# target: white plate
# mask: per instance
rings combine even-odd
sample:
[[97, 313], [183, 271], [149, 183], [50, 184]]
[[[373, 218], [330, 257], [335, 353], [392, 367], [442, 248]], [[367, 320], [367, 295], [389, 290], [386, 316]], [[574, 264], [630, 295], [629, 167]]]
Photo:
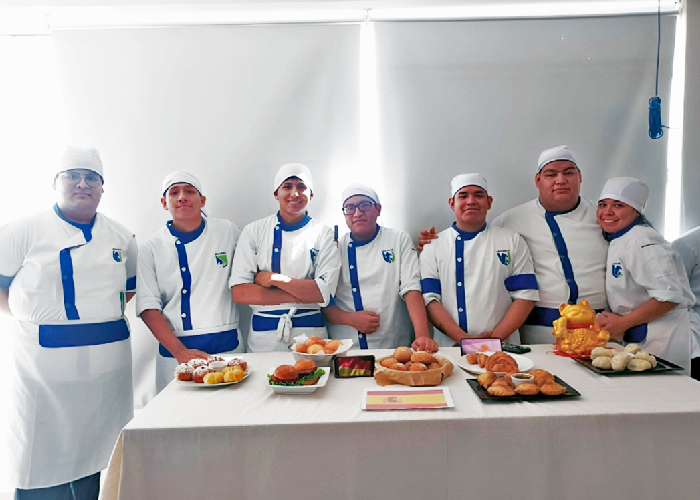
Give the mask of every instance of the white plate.
[[[268, 381], [268, 385], [275, 393], [286, 394], [306, 394], [313, 393], [317, 388], [325, 386], [328, 380], [330, 372], [330, 369], [323, 367], [325, 374], [321, 376], [315, 385], [290, 386], [276, 385], [269, 384], [269, 379]], [[273, 367], [268, 371], [268, 375], [272, 375], [277, 367]]]
[[182, 381], [175, 379], [177, 385], [187, 386], [199, 388], [212, 388], [226, 386], [239, 383], [246, 379], [250, 373], [247, 369], [245, 372], [244, 378], [239, 381], [231, 382], [224, 382], [216, 384], [196, 383], [192, 381]]
[[[469, 364], [466, 359], [466, 355], [462, 355], [458, 360], [456, 364], [466, 371], [473, 374], [479, 374], [487, 372], [486, 368], [482, 368], [477, 364]], [[526, 372], [530, 370], [535, 366], [532, 360], [522, 355], [508, 353], [517, 363], [519, 372]], [[489, 355], [495, 354], [492, 352], [487, 352], [483, 353]]]
[[[309, 354], [296, 352], [295, 348], [296, 346], [296, 342], [290, 345], [289, 349], [293, 355], [296, 362], [302, 359], [312, 359], [320, 367], [326, 367], [331, 365], [331, 361], [334, 356], [342, 356], [353, 346], [353, 339], [341, 339], [341, 344], [334, 354], [319, 353], [315, 354]], [[305, 334], [295, 338], [295, 342], [298, 339], [302, 341], [301, 343], [306, 341], [307, 337]]]

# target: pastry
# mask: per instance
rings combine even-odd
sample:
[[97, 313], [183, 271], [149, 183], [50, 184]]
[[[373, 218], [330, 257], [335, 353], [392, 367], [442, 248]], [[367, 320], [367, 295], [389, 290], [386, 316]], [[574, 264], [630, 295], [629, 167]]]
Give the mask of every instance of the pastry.
[[422, 363], [418, 362], [412, 362], [411, 367], [410, 365], [409, 371], [426, 371], [427, 369], [426, 365]]
[[247, 362], [239, 358], [233, 358], [228, 362], [227, 366], [230, 367], [240, 366], [242, 370], [246, 371], [247, 367]]
[[507, 378], [500, 377], [495, 380], [491, 385], [491, 387], [496, 386], [503, 386], [507, 387], [514, 388], [514, 385], [510, 379], [505, 379]]
[[616, 371], [624, 371], [630, 358], [625, 352], [616, 354], [612, 358], [612, 369]]
[[499, 397], [504, 397], [511, 396], [515, 395], [515, 391], [511, 387], [507, 386], [497, 386], [491, 385], [487, 390], [488, 394]]
[[187, 363], [194, 369], [195, 369], [202, 366], [207, 366], [208, 363], [207, 360], [199, 358], [193, 358]]
[[485, 372], [477, 376], [477, 381], [482, 387], [487, 388], [497, 380], [498, 378], [496, 374], [492, 372]]
[[177, 366], [174, 375], [178, 380], [183, 381], [192, 381], [192, 377], [193, 369], [190, 365], [186, 363], [182, 363]]
[[[540, 387], [540, 391], [544, 394], [549, 396], [553, 396], [560, 395], [566, 392], [566, 387], [563, 386], [555, 382], [546, 383]], [[521, 384], [524, 385], [526, 384]]]
[[550, 382], [554, 382], [554, 376], [549, 372], [545, 370], [541, 369], [535, 369], [529, 372], [534, 376], [534, 383], [539, 387], [545, 384]]
[[657, 365], [657, 361], [655, 357], [647, 352], [642, 351], [637, 353], [636, 352], [635, 358], [638, 359], [642, 359], [647, 361], [651, 364], [651, 368], [655, 368]]
[[470, 353], [466, 355], [466, 359], [467, 363], [473, 365], [478, 363], [478, 359], [479, 353]]
[[331, 340], [326, 343], [324, 347], [323, 345], [323, 350], [325, 354], [331, 354], [335, 353], [340, 346], [342, 341], [338, 340]]
[[326, 344], [326, 340], [318, 336], [311, 336], [306, 340], [307, 352], [309, 346], [317, 344], [318, 345], [323, 346]]
[[398, 362], [391, 366], [391, 369], [401, 371], [408, 371], [408, 368], [402, 363], [398, 363]]
[[515, 388], [515, 393], [521, 395], [535, 395], [539, 393], [539, 389], [534, 383], [526, 382], [519, 385]]
[[627, 365], [627, 369], [634, 371], [643, 371], [653, 368], [650, 362], [644, 359], [632, 358], [634, 359], [630, 359]]
[[428, 370], [436, 369], [440, 369], [441, 367], [440, 363], [436, 361], [436, 362], [431, 363], [427, 366]]
[[[486, 362], [484, 368], [490, 371], [499, 372], [510, 372], [518, 370], [517, 362], [508, 354], [504, 352], [498, 352], [489, 357], [489, 358]], [[498, 369], [494, 368], [498, 366]]]
[[602, 369], [612, 369], [612, 357], [604, 356], [600, 356], [592, 359], [592, 366]]
[[604, 347], [597, 347], [592, 350], [590, 357], [592, 361], [595, 358], [603, 356], [606, 357], [612, 357], [615, 353], [614, 349], [608, 349]]
[[486, 361], [488, 360], [489, 356], [483, 353], [479, 353], [477, 360], [479, 367], [484, 368], [485, 366]]
[[205, 376], [210, 373], [214, 371], [206, 366], [199, 366], [193, 370], [192, 378], [193, 382], [198, 383], [202, 383]]
[[384, 359], [380, 361], [381, 366], [388, 368], [397, 363], [398, 363], [398, 360], [394, 358], [390, 357]]
[[207, 363], [210, 363], [214, 361], [224, 361], [223, 357], [222, 357], [218, 355], [210, 355], [207, 359]]
[[426, 365], [437, 361], [435, 357], [430, 353], [423, 351], [420, 351], [413, 353], [410, 359], [411, 361], [419, 363]]
[[307, 354], [312, 354], [323, 353], [323, 346], [319, 344], [312, 344], [308, 346], [307, 347]]
[[397, 361], [401, 363], [405, 363], [411, 360], [411, 357], [413, 353], [411, 349], [407, 347], [403, 346], [398, 346], [395, 350], [393, 354], [393, 358], [397, 360]]
[[295, 350], [299, 353], [307, 353], [307, 349], [306, 344], [296, 344]]
[[635, 343], [629, 343], [631, 344], [627, 344], [624, 348], [624, 352], [635, 354], [641, 351], [641, 346]]

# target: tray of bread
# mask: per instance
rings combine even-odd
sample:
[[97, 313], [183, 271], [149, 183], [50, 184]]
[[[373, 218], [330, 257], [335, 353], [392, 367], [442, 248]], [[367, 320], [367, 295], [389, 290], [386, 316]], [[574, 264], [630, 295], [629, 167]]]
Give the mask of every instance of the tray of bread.
[[249, 374], [247, 362], [244, 359], [236, 357], [226, 359], [217, 355], [211, 355], [207, 359], [199, 358], [193, 358], [187, 363], [183, 363], [177, 366], [174, 374], [176, 383], [179, 385], [201, 388], [221, 387], [238, 383], [247, 378]]
[[646, 352], [638, 344], [629, 343], [621, 351], [614, 348], [598, 347], [592, 350], [589, 358], [573, 358], [576, 362], [599, 374], [607, 376], [617, 376], [653, 374], [676, 371], [683, 371], [682, 367]]
[[536, 369], [528, 373], [510, 373], [500, 377], [496, 373], [488, 371], [479, 375], [476, 379], [467, 379], [468, 383], [480, 399], [485, 400], [510, 401], [543, 401], [579, 397], [580, 393], [561, 379], [546, 370]]
[[515, 371], [522, 372], [526, 372], [533, 368], [534, 364], [532, 360], [525, 356], [516, 354], [509, 354], [501, 351], [495, 352], [484, 351], [486, 352], [471, 353], [461, 356], [457, 362], [460, 367], [466, 371], [473, 374], [480, 374], [488, 371], [492, 371], [498, 374], [502, 374]]
[[376, 359], [375, 364], [374, 378], [378, 385], [384, 386], [394, 384], [410, 386], [436, 386], [452, 374], [454, 368], [452, 363], [445, 357], [424, 351], [413, 351], [410, 347], [401, 346], [396, 348], [392, 356]]

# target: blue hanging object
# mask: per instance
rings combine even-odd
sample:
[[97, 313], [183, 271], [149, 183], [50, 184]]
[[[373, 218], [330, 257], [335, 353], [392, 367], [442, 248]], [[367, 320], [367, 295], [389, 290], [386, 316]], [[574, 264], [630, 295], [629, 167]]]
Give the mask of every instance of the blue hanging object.
[[661, 100], [657, 95], [649, 99], [649, 136], [653, 139], [660, 139], [663, 135], [663, 131], [661, 121]]

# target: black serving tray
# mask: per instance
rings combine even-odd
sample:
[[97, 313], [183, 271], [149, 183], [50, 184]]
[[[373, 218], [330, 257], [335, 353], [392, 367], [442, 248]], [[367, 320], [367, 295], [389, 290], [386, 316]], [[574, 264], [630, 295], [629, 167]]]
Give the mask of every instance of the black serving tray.
[[557, 376], [555, 376], [555, 381], [566, 388], [566, 392], [560, 395], [554, 396], [550, 396], [540, 393], [536, 395], [519, 395], [517, 394], [513, 396], [492, 396], [478, 383], [476, 379], [467, 379], [467, 382], [481, 400], [505, 402], [511, 401], [531, 401], [535, 402], [540, 401], [546, 401], [566, 399], [580, 397], [580, 393]]
[[656, 356], [657, 366], [648, 370], [642, 371], [635, 371], [629, 370], [617, 371], [610, 369], [603, 369], [593, 366], [591, 358], [572, 358], [577, 362], [592, 371], [605, 376], [623, 376], [650, 375], [667, 372], [677, 371], [681, 371], [684, 369], [677, 365]]

